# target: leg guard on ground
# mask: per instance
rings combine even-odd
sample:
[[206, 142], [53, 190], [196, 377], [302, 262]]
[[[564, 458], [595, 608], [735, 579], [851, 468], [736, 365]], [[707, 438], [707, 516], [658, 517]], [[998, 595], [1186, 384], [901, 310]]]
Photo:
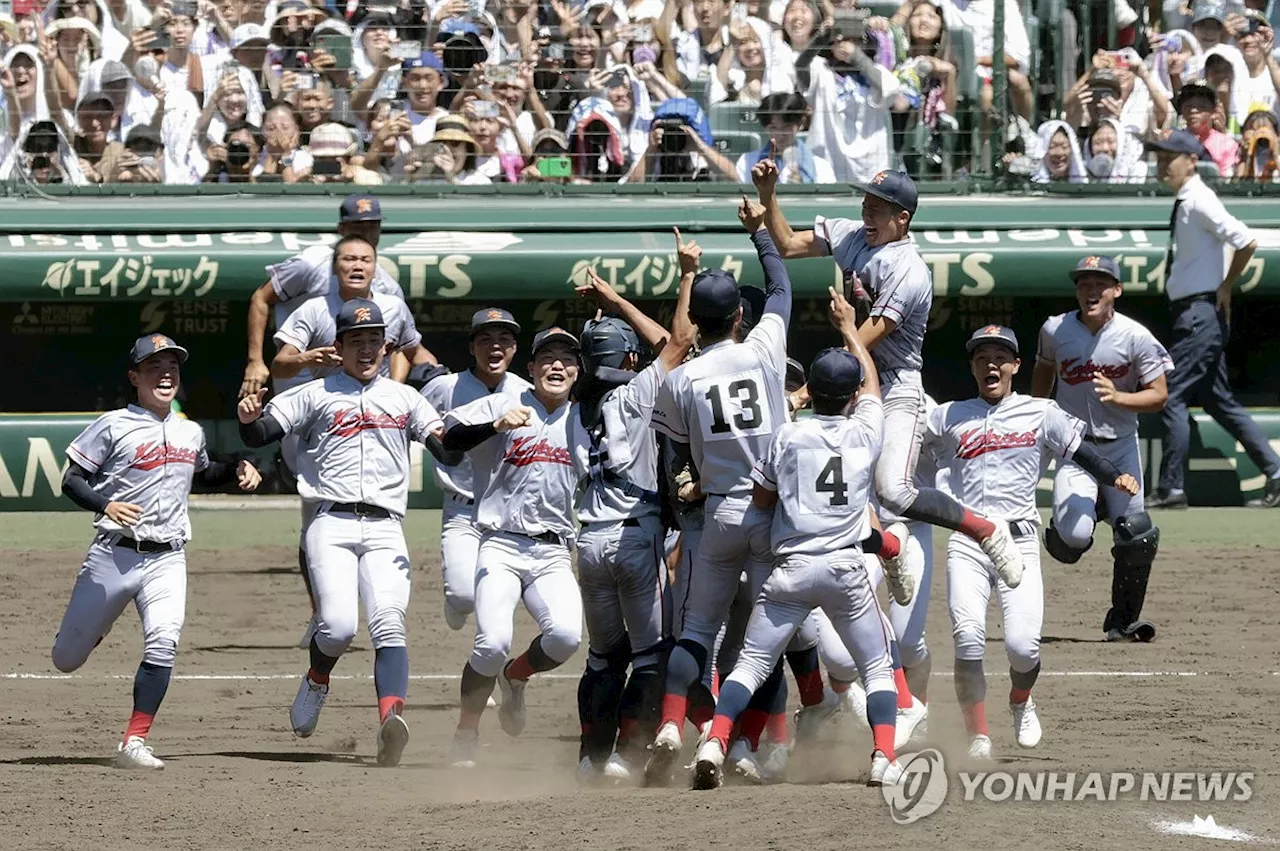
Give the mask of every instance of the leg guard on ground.
[[1144, 512], [1116, 519], [1114, 527], [1112, 605], [1104, 623], [1104, 631], [1115, 629], [1122, 630], [1139, 619], [1143, 608], [1152, 564], [1157, 554], [1160, 534], [1159, 529], [1152, 522], [1149, 514]]

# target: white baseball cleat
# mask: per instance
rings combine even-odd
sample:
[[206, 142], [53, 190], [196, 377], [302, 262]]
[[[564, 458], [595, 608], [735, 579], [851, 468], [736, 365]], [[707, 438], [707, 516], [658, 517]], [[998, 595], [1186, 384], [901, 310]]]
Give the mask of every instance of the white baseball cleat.
[[576, 774], [576, 778], [579, 785], [586, 786], [593, 786], [598, 784], [601, 780], [603, 775], [601, 771], [592, 761], [589, 756], [583, 756], [577, 767]]
[[141, 737], [134, 736], [118, 745], [115, 763], [116, 768], [136, 770], [161, 770], [165, 769], [165, 763], [154, 755], [152, 750]]
[[764, 774], [756, 753], [752, 750], [748, 741], [741, 737], [731, 746], [727, 759], [733, 776], [748, 783], [755, 784], [760, 784], [764, 782]]
[[466, 625], [468, 617], [465, 613], [461, 613], [454, 609], [446, 599], [444, 603], [444, 613], [446, 624], [451, 630], [456, 631], [463, 629]]
[[873, 755], [871, 772], [868, 782], [868, 786], [895, 786], [901, 784], [903, 777], [903, 770], [897, 760], [889, 760], [883, 751], [876, 750]]
[[1021, 555], [1013, 539], [1008, 522], [1000, 519], [991, 519], [995, 529], [994, 533], [980, 543], [981, 548], [991, 560], [1000, 579], [1010, 588], [1016, 588], [1022, 580], [1023, 568]]
[[725, 759], [725, 755], [722, 743], [717, 739], [709, 739], [698, 750], [695, 759], [692, 788], [698, 790], [705, 790], [716, 789], [723, 785], [723, 776], [722, 769]]
[[[907, 708], [898, 708], [897, 713], [895, 731], [895, 750], [901, 750], [917, 735], [927, 730], [927, 705], [923, 703], [917, 698], [913, 696], [911, 706]], [[924, 730], [920, 729], [924, 724]]]
[[602, 772], [605, 779], [617, 785], [631, 784], [634, 780], [634, 770], [628, 761], [616, 751], [611, 754], [606, 762]]
[[901, 606], [907, 606], [914, 597], [916, 581], [906, 566], [906, 544], [910, 533], [904, 523], [893, 523], [885, 531], [895, 537], [902, 544], [899, 554], [893, 558], [881, 558], [885, 580], [893, 600]]
[[820, 703], [810, 706], [805, 706], [796, 710], [795, 717], [795, 735], [796, 743], [801, 745], [810, 743], [818, 738], [821, 728], [834, 717], [841, 707], [842, 703], [841, 696], [830, 689], [824, 689], [823, 699]]
[[668, 721], [661, 726], [651, 747], [651, 751], [645, 767], [645, 783], [650, 786], [661, 785], [669, 782], [672, 770], [680, 755], [683, 746], [680, 728], [673, 722]]
[[293, 733], [302, 739], [311, 736], [314, 732], [329, 691], [329, 685], [312, 682], [305, 674], [290, 709], [290, 717]]
[[507, 670], [512, 663], [508, 662], [498, 677], [498, 684], [501, 690], [503, 699], [498, 714], [500, 725], [509, 736], [518, 737], [524, 731], [526, 724], [525, 690], [527, 686], [527, 680], [513, 680], [507, 677]]
[[968, 758], [977, 760], [988, 760], [992, 759], [992, 743], [988, 735], [979, 734], [972, 737], [970, 742], [970, 746], [968, 752]]
[[450, 759], [451, 767], [461, 769], [470, 769], [476, 767], [476, 757], [478, 749], [478, 731], [470, 730], [456, 729], [451, 748]]
[[869, 732], [871, 728], [867, 716], [867, 698], [865, 690], [859, 682], [853, 682], [841, 697], [841, 709], [849, 714], [860, 729]]
[[300, 649], [308, 649], [314, 636], [316, 635], [318, 628], [314, 613], [308, 623], [300, 640], [296, 646]]
[[1042, 735], [1042, 729], [1037, 715], [1034, 701], [1029, 696], [1025, 703], [1011, 703], [1010, 707], [1013, 717], [1013, 723], [1016, 740], [1019, 746], [1025, 748], [1034, 748], [1040, 743]]
[[762, 780], [767, 783], [780, 783], [785, 781], [789, 765], [790, 747], [777, 743], [762, 744], [763, 759], [756, 757], [761, 770]]
[[385, 767], [393, 767], [399, 764], [403, 751], [409, 740], [409, 731], [407, 724], [399, 714], [391, 713], [380, 727], [377, 739], [377, 765]]

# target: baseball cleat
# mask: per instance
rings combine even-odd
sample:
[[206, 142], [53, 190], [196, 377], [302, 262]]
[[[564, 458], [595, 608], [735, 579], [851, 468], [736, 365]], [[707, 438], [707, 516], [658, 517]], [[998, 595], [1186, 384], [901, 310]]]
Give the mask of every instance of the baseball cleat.
[[895, 537], [902, 544], [899, 553], [895, 558], [881, 558], [885, 580], [893, 600], [901, 606], [907, 606], [914, 597], [916, 581], [907, 568], [905, 556], [906, 544], [909, 538], [908, 528], [902, 523], [893, 523], [885, 531]]
[[1011, 703], [1010, 708], [1012, 713], [1015, 736], [1019, 746], [1025, 748], [1034, 748], [1040, 743], [1042, 735], [1042, 729], [1037, 715], [1034, 701], [1029, 696], [1025, 703]]
[[988, 735], [979, 734], [972, 737], [970, 743], [968, 754], [968, 758], [976, 760], [992, 760], [992, 743]]
[[499, 709], [499, 722], [504, 732], [513, 737], [518, 737], [524, 731], [526, 724], [525, 690], [527, 686], [527, 680], [513, 680], [507, 677], [507, 670], [512, 663], [508, 662], [498, 678], [498, 684], [501, 690], [503, 699]]
[[907, 708], [898, 708], [895, 729], [895, 750], [902, 750], [916, 735], [924, 733], [927, 729], [927, 718], [928, 710], [927, 705], [923, 703], [917, 698], [913, 696], [911, 706]]
[[749, 742], [744, 738], [739, 738], [731, 747], [727, 759], [731, 771], [734, 777], [751, 784], [760, 784], [764, 782], [764, 775], [756, 754], [751, 748]]
[[873, 752], [871, 772], [867, 785], [872, 787], [887, 786], [898, 786], [903, 780], [903, 770], [897, 760], [891, 760], [880, 750]]
[[821, 728], [832, 719], [841, 708], [841, 696], [829, 689], [824, 689], [823, 699], [820, 703], [810, 706], [805, 706], [796, 710], [795, 717], [795, 735], [796, 743], [801, 745], [810, 743], [817, 739]]
[[695, 761], [692, 788], [696, 790], [705, 790], [716, 789], [723, 785], [723, 776], [722, 769], [725, 759], [723, 744], [717, 739], [710, 739], [698, 749]]
[[451, 748], [450, 759], [451, 767], [461, 769], [470, 769], [476, 767], [476, 757], [478, 749], [478, 731], [472, 730], [456, 729]]
[[763, 781], [767, 783], [780, 783], [786, 780], [789, 765], [790, 749], [787, 745], [776, 743], [770, 743], [762, 746], [761, 750], [764, 754], [764, 758], [757, 760], [760, 767]]
[[444, 603], [444, 614], [446, 623], [449, 628], [454, 631], [458, 631], [462, 629], [466, 626], [468, 617], [466, 613], [461, 613], [454, 609], [446, 599]]
[[161, 770], [165, 769], [165, 763], [154, 755], [152, 749], [146, 745], [144, 739], [140, 737], [134, 736], [118, 745], [115, 763], [116, 768], [135, 770]]
[[650, 786], [661, 786], [669, 782], [672, 770], [680, 755], [682, 748], [681, 731], [674, 722], [666, 722], [661, 726], [651, 747], [651, 751], [645, 767], [645, 785]]
[[409, 731], [407, 724], [399, 714], [391, 713], [381, 725], [377, 739], [377, 762], [379, 766], [388, 767], [393, 767], [399, 764], [403, 751], [409, 740]]
[[1021, 555], [1014, 541], [1007, 520], [992, 519], [995, 530], [992, 535], [980, 542], [981, 548], [991, 560], [1000, 579], [1010, 588], [1016, 588], [1022, 580], [1023, 568]]
[[313, 683], [305, 674], [290, 709], [290, 719], [294, 734], [301, 738], [307, 738], [314, 733], [329, 690], [328, 684]]
[[634, 770], [628, 761], [618, 753], [614, 752], [608, 758], [602, 772], [605, 779], [619, 785], [632, 783], [634, 779]]
[[581, 758], [577, 767], [576, 774], [576, 778], [579, 785], [586, 786], [593, 786], [599, 784], [603, 776], [601, 771], [592, 761], [587, 755]]
[[849, 714], [860, 729], [870, 732], [871, 728], [867, 716], [867, 698], [865, 690], [859, 682], [853, 682], [841, 696], [841, 710]]
[[313, 614], [307, 625], [302, 636], [296, 646], [300, 649], [308, 649], [313, 639], [317, 632], [318, 628], [314, 614]]

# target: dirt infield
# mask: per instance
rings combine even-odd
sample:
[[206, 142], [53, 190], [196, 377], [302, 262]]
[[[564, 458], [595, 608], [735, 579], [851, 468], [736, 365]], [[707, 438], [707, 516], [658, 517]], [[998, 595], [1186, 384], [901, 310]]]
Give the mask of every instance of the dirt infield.
[[[583, 655], [529, 688], [529, 728], [520, 740], [510, 740], [486, 717], [480, 769], [464, 774], [446, 768], [460, 671], [473, 633], [450, 633], [441, 618], [437, 513], [415, 511], [408, 523], [415, 568], [409, 630], [413, 674], [406, 717], [413, 736], [400, 769], [380, 770], [373, 763], [377, 717], [367, 636], [341, 662], [317, 735], [306, 742], [291, 736], [286, 712], [307, 661], [295, 647], [308, 611], [295, 567], [296, 511], [196, 512], [190, 557], [188, 612], [173, 683], [150, 740], [169, 768], [153, 775], [118, 772], [108, 759], [128, 717], [130, 684], [141, 651], [137, 617], [130, 609], [76, 677], [58, 678], [47, 654], [90, 533], [85, 515], [0, 515], [0, 849], [304, 849], [381, 847], [622, 851], [703, 848], [776, 849], [918, 848], [1079, 849], [1234, 847], [1222, 841], [1161, 835], [1152, 824], [1207, 815], [1262, 839], [1280, 839], [1280, 729], [1274, 719], [1280, 688], [1280, 514], [1239, 510], [1195, 510], [1156, 516], [1165, 533], [1146, 612], [1162, 629], [1154, 645], [1106, 645], [1099, 629], [1109, 593], [1109, 558], [1103, 541], [1077, 566], [1046, 565], [1047, 610], [1043, 676], [1036, 690], [1045, 739], [1036, 751], [1016, 752], [1004, 698], [1008, 685], [998, 624], [990, 628], [988, 713], [1000, 762], [986, 771], [1119, 772], [1254, 772], [1251, 801], [1214, 803], [1141, 801], [1136, 791], [1117, 802], [963, 801], [963, 730], [952, 687], [950, 629], [943, 604], [945, 572], [939, 557], [928, 629], [935, 661], [931, 692], [931, 741], [946, 757], [951, 790], [941, 810], [907, 827], [895, 825], [879, 792], [851, 782], [719, 790], [579, 790], [574, 779], [577, 744], [575, 686]], [[869, 744], [850, 732], [832, 758], [836, 774], [852, 781], [862, 776]], [[516, 647], [533, 636], [531, 620], [519, 613]]]

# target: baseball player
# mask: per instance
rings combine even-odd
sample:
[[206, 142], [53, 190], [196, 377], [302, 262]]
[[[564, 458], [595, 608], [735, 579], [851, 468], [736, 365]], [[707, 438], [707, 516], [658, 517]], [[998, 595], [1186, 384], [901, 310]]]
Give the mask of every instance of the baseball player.
[[694, 280], [689, 312], [700, 333], [701, 354], [671, 371], [662, 386], [653, 414], [653, 427], [671, 440], [673, 470], [680, 470], [690, 458], [701, 477], [693, 489], [697, 496], [705, 495], [703, 528], [695, 550], [684, 599], [675, 602], [682, 611], [683, 627], [668, 662], [661, 721], [645, 772], [648, 784], [665, 782], [682, 747], [681, 731], [689, 702], [689, 690], [706, 672], [717, 634], [723, 624], [745, 568], [753, 592], [762, 585], [772, 563], [769, 541], [770, 514], [752, 504], [750, 472], [774, 433], [787, 419], [784, 391], [786, 334], [791, 310], [791, 287], [787, 272], [763, 223], [764, 209], [744, 196], [739, 216], [757, 250], [765, 274], [767, 299], [762, 316], [740, 345], [733, 336], [742, 319], [741, 295], [732, 276], [720, 270], [703, 271]]
[[1010, 704], [1016, 741], [1020, 747], [1033, 748], [1041, 741], [1041, 727], [1030, 692], [1039, 673], [1043, 598], [1035, 494], [1043, 465], [1051, 455], [1062, 461], [1071, 460], [1095, 479], [1132, 495], [1140, 493], [1135, 477], [1121, 472], [1080, 436], [1081, 423], [1063, 411], [1054, 401], [1013, 393], [1011, 383], [1020, 366], [1018, 341], [1012, 330], [995, 324], [978, 329], [965, 345], [978, 389], [977, 398], [940, 405], [930, 416], [924, 446], [947, 472], [949, 488], [962, 503], [1009, 519], [1025, 565], [1023, 581], [1012, 589], [997, 575], [991, 560], [968, 536], [952, 534], [947, 552], [948, 600], [955, 641], [955, 687], [970, 739], [970, 757], [989, 758], [992, 750], [985, 713], [985, 677], [983, 671], [986, 613], [993, 587], [999, 596], [1011, 681]]
[[383, 766], [397, 766], [410, 734], [402, 715], [407, 692], [409, 670], [404, 616], [410, 593], [410, 565], [402, 527], [407, 502], [411, 439], [427, 443], [441, 434], [441, 417], [419, 393], [380, 374], [386, 350], [386, 322], [378, 305], [367, 298], [345, 301], [336, 319], [335, 354], [341, 359], [343, 371], [289, 390], [262, 407], [265, 388], [242, 399], [237, 409], [242, 440], [253, 448], [295, 433], [299, 435], [299, 492], [313, 519], [306, 529], [305, 550], [312, 579], [317, 627], [310, 643], [310, 669], [303, 677], [289, 713], [294, 734], [305, 739], [313, 734], [330, 689], [330, 674], [356, 634], [362, 601], [375, 654], [374, 676], [380, 722], [376, 761]]
[[[585, 439], [577, 447], [590, 472], [587, 486], [579, 502], [578, 569], [588, 634], [588, 658], [578, 693], [581, 738], [579, 779], [588, 783], [602, 777], [614, 782], [629, 782], [654, 734], [663, 685], [661, 670], [670, 629], [664, 600], [668, 593], [663, 559], [665, 535], [658, 485], [657, 445], [650, 423], [658, 391], [666, 376], [684, 361], [693, 344], [696, 331], [688, 315], [690, 293], [701, 250], [697, 243], [685, 243], [676, 229], [681, 278], [670, 334], [592, 272], [577, 294], [593, 299], [607, 317], [588, 324], [582, 335], [583, 378], [579, 393], [579, 417]], [[658, 356], [637, 373], [641, 340]]]
[[257, 470], [245, 460], [235, 465], [210, 461], [202, 427], [171, 412], [171, 405], [179, 393], [181, 366], [188, 358], [188, 351], [163, 334], [141, 336], [130, 351], [128, 377], [137, 394], [136, 404], [102, 414], [73, 440], [67, 450], [68, 463], [61, 490], [76, 505], [95, 514], [96, 534], [79, 572], [52, 649], [52, 663], [65, 674], [79, 669], [132, 600], [142, 621], [144, 648], [133, 686], [133, 710], [114, 763], [124, 769], [163, 769], [165, 765], [145, 742], [168, 687], [185, 613], [186, 567], [184, 547], [191, 537], [188, 503], [193, 481], [216, 486], [234, 478], [242, 490], [253, 491], [261, 481]]
[[[477, 556], [475, 595], [476, 633], [473, 650], [461, 676], [461, 711], [450, 760], [455, 768], [474, 768], [480, 718], [497, 682], [502, 691], [499, 724], [508, 735], [520, 736], [526, 723], [525, 690], [534, 673], [549, 671], [565, 663], [579, 647], [583, 614], [580, 591], [571, 566], [571, 551], [578, 531], [573, 499], [586, 470], [577, 462], [573, 444], [578, 412], [569, 399], [579, 372], [577, 339], [562, 328], [551, 327], [536, 334], [531, 351], [532, 388], [518, 397], [495, 393], [446, 414], [445, 450], [470, 452], [476, 475], [475, 525], [483, 532]], [[508, 662], [513, 636], [513, 612], [521, 599], [541, 630], [526, 651]]]
[[[1139, 483], [1138, 495], [1132, 496], [1113, 488], [1101, 488], [1102, 504], [1113, 531], [1113, 570], [1111, 607], [1102, 624], [1107, 640], [1153, 641], [1156, 626], [1140, 618], [1152, 565], [1158, 549], [1159, 533], [1142, 503], [1143, 476], [1138, 443], [1138, 413], [1160, 412], [1168, 397], [1166, 376], [1175, 368], [1166, 349], [1145, 326], [1115, 310], [1115, 301], [1122, 293], [1118, 263], [1111, 257], [1082, 257], [1072, 274], [1080, 309], [1048, 318], [1041, 328], [1031, 394], [1046, 397], [1051, 394], [1066, 412], [1086, 423], [1082, 439]], [[1065, 462], [1055, 477], [1053, 517], [1044, 537], [1046, 551], [1061, 563], [1074, 564], [1092, 545], [1099, 494], [1098, 482], [1075, 463]]]
[[815, 608], [822, 607], [855, 660], [869, 691], [868, 711], [874, 738], [871, 784], [897, 783], [901, 775], [894, 749], [895, 697], [886, 635], [862, 560], [862, 540], [871, 536], [867, 508], [873, 469], [882, 438], [883, 415], [875, 366], [856, 334], [852, 307], [832, 289], [833, 319], [847, 318], [848, 349], [826, 349], [815, 358], [808, 375], [814, 410], [812, 419], [782, 425], [753, 471], [755, 505], [773, 512], [771, 539], [776, 561], [752, 613], [738, 663], [722, 686], [708, 737], [695, 758], [694, 788], [718, 788], [735, 720], [779, 661], [785, 647]]
[[[517, 336], [520, 326], [509, 311], [492, 307], [477, 311], [472, 318], [469, 347], [475, 365], [466, 372], [443, 374], [427, 382], [421, 392], [438, 412], [446, 413], [493, 394], [503, 394], [517, 398], [532, 388], [528, 381], [508, 371], [517, 349]], [[435, 474], [444, 498], [441, 539], [445, 621], [452, 630], [460, 630], [474, 610], [476, 561], [481, 535], [473, 520], [476, 492], [474, 466], [466, 453], [458, 453], [452, 464], [436, 463]]]
[[869, 316], [859, 327], [860, 339], [876, 360], [884, 395], [886, 440], [876, 470], [876, 491], [882, 507], [900, 516], [959, 531], [976, 541], [995, 563], [1001, 578], [1013, 588], [1020, 580], [1020, 554], [1003, 519], [980, 516], [934, 487], [919, 487], [914, 474], [926, 423], [926, 401], [920, 378], [921, 352], [932, 300], [932, 277], [910, 238], [910, 224], [917, 210], [918, 194], [913, 180], [904, 173], [883, 170], [864, 188], [861, 223], [849, 219], [817, 217], [813, 231], [793, 232], [783, 215], [775, 195], [778, 167], [767, 159], [753, 169], [753, 180], [766, 211], [765, 222], [783, 257], [789, 259], [831, 255], [846, 277], [846, 295], [865, 301], [870, 298]]

